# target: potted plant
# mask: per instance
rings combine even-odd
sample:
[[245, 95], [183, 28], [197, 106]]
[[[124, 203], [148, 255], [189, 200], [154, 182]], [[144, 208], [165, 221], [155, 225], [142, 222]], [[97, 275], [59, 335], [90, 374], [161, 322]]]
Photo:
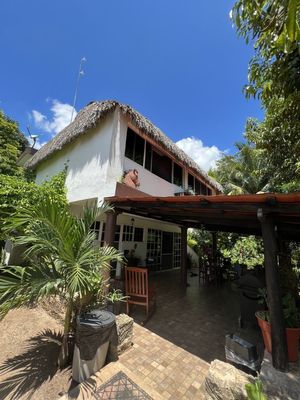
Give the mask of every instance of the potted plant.
[[[298, 360], [299, 345], [300, 335], [300, 312], [296, 304], [295, 299], [291, 294], [288, 294], [283, 297], [283, 307], [286, 330], [287, 343], [288, 351], [288, 356], [289, 362], [297, 362]], [[272, 353], [271, 326], [270, 324], [269, 313], [268, 311], [257, 311], [256, 316], [257, 320], [262, 332], [263, 337], [265, 346], [268, 352]], [[262, 295], [267, 303], [265, 292]]]
[[128, 297], [129, 296], [123, 296], [123, 295], [120, 289], [114, 289], [107, 295], [106, 300], [107, 298], [107, 310], [115, 314], [115, 315], [119, 315], [120, 313], [121, 306], [121, 302], [125, 302]]

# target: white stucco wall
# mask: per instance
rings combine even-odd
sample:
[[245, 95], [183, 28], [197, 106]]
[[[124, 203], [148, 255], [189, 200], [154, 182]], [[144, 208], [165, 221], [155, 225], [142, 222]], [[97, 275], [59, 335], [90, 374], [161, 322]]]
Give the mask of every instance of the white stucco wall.
[[136, 242], [132, 241], [130, 242], [122, 241], [120, 249], [122, 252], [126, 249], [130, 250], [134, 249], [136, 244], [135, 253], [139, 258], [143, 260], [146, 258], [147, 248], [147, 239], [148, 229], [155, 229], [168, 232], [175, 232], [179, 233], [181, 229], [177, 226], [169, 223], [138, 217], [134, 215], [120, 214], [117, 218], [117, 225], [132, 225], [131, 219], [134, 218], [134, 226], [144, 228], [144, 238], [143, 242]]
[[[66, 162], [68, 166], [66, 182], [68, 200], [71, 202], [94, 198], [98, 198], [102, 199], [105, 196], [112, 196], [115, 192], [116, 175], [119, 179], [122, 174], [122, 168], [114, 158], [119, 158], [119, 141], [116, 142], [111, 139], [120, 134], [113, 129], [118, 125], [118, 118], [116, 111], [95, 128], [82, 136], [69, 145], [65, 146], [62, 150], [40, 165], [37, 170], [36, 182], [39, 184], [43, 181], [48, 179], [63, 169]], [[113, 180], [113, 174], [108, 172], [112, 166], [115, 176]], [[115, 145], [111, 147], [112, 142]]]
[[174, 193], [182, 191], [180, 187], [168, 182], [145, 169], [140, 165], [133, 161], [125, 157], [125, 149], [128, 121], [117, 107], [114, 112], [102, 121], [97, 126], [68, 145], [49, 159], [40, 164], [37, 169], [36, 183], [41, 183], [64, 169], [65, 162], [68, 166], [66, 182], [68, 202], [80, 202], [90, 199], [98, 199], [98, 203], [102, 201], [104, 197], [115, 196], [116, 182], [121, 180], [124, 170], [135, 169], [139, 170], [140, 186], [140, 190], [151, 195], [160, 196], [172, 196]]

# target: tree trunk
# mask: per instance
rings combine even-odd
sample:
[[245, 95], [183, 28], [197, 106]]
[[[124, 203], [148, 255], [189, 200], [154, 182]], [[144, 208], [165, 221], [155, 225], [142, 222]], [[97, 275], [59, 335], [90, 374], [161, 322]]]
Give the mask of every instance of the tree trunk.
[[62, 342], [60, 352], [58, 359], [58, 365], [61, 369], [62, 368], [66, 366], [70, 358], [69, 349], [69, 340], [68, 342], [71, 325], [73, 306], [73, 301], [71, 298], [68, 303], [65, 316], [64, 327], [63, 339]]

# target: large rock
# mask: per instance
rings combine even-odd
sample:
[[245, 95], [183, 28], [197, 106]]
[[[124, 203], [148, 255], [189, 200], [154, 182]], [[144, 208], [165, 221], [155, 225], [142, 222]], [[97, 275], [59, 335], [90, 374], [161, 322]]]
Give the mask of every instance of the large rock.
[[247, 396], [245, 388], [245, 385], [254, 381], [253, 377], [239, 370], [230, 364], [223, 362], [219, 360], [214, 360], [211, 364], [203, 386], [204, 398], [207, 400], [247, 400]]

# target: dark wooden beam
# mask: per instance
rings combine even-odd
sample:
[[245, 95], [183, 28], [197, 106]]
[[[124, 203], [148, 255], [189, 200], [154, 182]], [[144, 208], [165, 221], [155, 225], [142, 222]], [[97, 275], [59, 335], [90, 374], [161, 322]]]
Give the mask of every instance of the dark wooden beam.
[[271, 328], [272, 350], [272, 361], [274, 368], [275, 368], [281, 371], [287, 371], [288, 367], [288, 356], [285, 325], [281, 297], [281, 291], [279, 282], [279, 278], [277, 256], [278, 255], [277, 240], [275, 234], [275, 225], [271, 215], [264, 215], [262, 208], [258, 212], [258, 218], [261, 222], [262, 234], [264, 246], [265, 266], [265, 270], [268, 302]]
[[144, 209], [169, 207], [171, 209], [176, 209], [180, 208], [202, 210], [217, 210], [238, 212], [243, 211], [256, 213], [258, 208], [263, 208], [265, 213], [274, 213], [290, 214], [294, 213], [299, 214], [300, 210], [300, 203], [274, 203], [267, 201], [263, 203], [229, 202], [212, 203], [208, 200], [188, 203], [180, 202], [172, 202], [164, 201], [160, 198], [154, 202], [140, 201], [127, 199], [125, 200], [112, 202], [117, 208], [140, 207]]
[[187, 227], [183, 226], [181, 226], [181, 283], [183, 287], [186, 287], [187, 285]]

